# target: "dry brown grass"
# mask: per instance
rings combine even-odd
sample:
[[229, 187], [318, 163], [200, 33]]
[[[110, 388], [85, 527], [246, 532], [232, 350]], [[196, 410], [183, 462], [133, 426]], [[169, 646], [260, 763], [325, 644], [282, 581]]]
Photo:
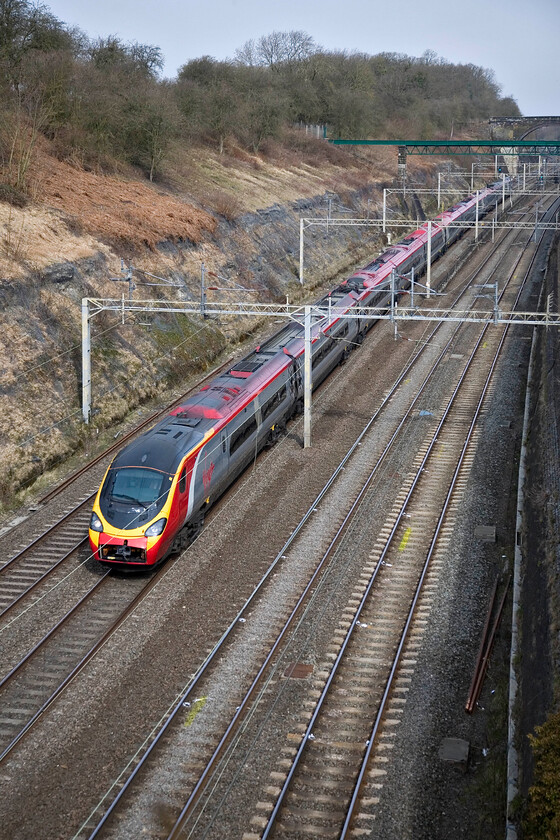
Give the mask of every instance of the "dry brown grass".
[[[61, 161], [45, 139], [37, 145], [30, 175], [32, 202], [26, 208], [16, 207], [0, 200], [0, 276], [15, 278], [30, 270], [40, 270], [49, 264], [75, 260], [101, 253], [106, 257], [109, 271], [117, 273], [121, 256], [134, 257], [135, 263], [159, 274], [166, 272], [165, 259], [155, 246], [161, 241], [186, 240], [200, 244], [199, 248], [183, 254], [183, 268], [197, 274], [200, 261], [220, 260], [219, 246], [211, 238], [219, 215], [233, 223], [243, 213], [256, 211], [274, 204], [284, 204], [334, 191], [347, 203], [352, 192], [368, 187], [370, 197], [372, 184], [390, 183], [396, 172], [396, 152], [393, 148], [335, 147], [297, 131], [289, 132], [284, 142], [267, 141], [258, 157], [230, 143], [222, 155], [210, 147], [189, 147], [177, 144], [170, 155], [165, 183], [151, 186], [130, 167], [108, 174], [86, 171], [78, 161]], [[416, 158], [409, 160], [410, 172], [432, 166], [432, 160]]]
[[[134, 267], [168, 279], [180, 279], [193, 299], [198, 299], [201, 261], [208, 271], [221, 275], [229, 254], [236, 253], [236, 280], [251, 288], [265, 283], [279, 300], [286, 293], [286, 273], [297, 274], [296, 257], [279, 250], [277, 256], [268, 254], [263, 271], [256, 278], [251, 261], [263, 242], [237, 222], [241, 214], [335, 192], [345, 204], [365, 213], [358, 191], [381, 201], [378, 187], [396, 175], [396, 153], [394, 149], [374, 150], [340, 149], [301, 135], [293, 135], [286, 144], [268, 142], [258, 156], [227, 143], [224, 155], [209, 147], [173, 148], [162, 184], [150, 185], [131, 168], [88, 172], [79, 160], [61, 161], [45, 140], [38, 144], [29, 177], [30, 203], [22, 208], [0, 199], [0, 293], [6, 302], [0, 321], [0, 497], [31, 481], [43, 469], [76, 450], [84, 439], [79, 404], [80, 300], [83, 295], [113, 298], [126, 289], [110, 279], [119, 276], [121, 257], [134, 257]], [[182, 331], [121, 325], [117, 317], [105, 323], [100, 315], [94, 322], [94, 403], [101, 407], [95, 423], [101, 428], [121, 420], [129, 410], [142, 404], [179, 371], [210, 363], [220, 348], [210, 346], [208, 335], [195, 336], [185, 344]], [[52, 283], [43, 269], [64, 262], [75, 264], [76, 277]], [[233, 319], [223, 324], [216, 340], [236, 340], [250, 325]], [[340, 253], [340, 265], [331, 259], [327, 269], [318, 265], [316, 283], [348, 263], [348, 253]], [[226, 243], [213, 234], [219, 216], [231, 222]], [[199, 244], [192, 248], [156, 248], [159, 242], [185, 240]], [[159, 295], [138, 282], [137, 296]], [[173, 358], [167, 360], [167, 337], [173, 345]], [[409, 168], [428, 166], [423, 159], [416, 159]]]
[[85, 171], [55, 158], [44, 149], [39, 149], [30, 172], [35, 186], [36, 202], [54, 209], [67, 216], [80, 231], [108, 242], [153, 249], [162, 240], [187, 240], [195, 244], [199, 243], [205, 234], [215, 230], [215, 220], [208, 213], [153, 186], [131, 178], [101, 175]]
[[230, 193], [222, 191], [218, 191], [208, 196], [210, 204], [218, 215], [232, 223], [243, 211], [243, 207], [241, 201], [234, 195]]

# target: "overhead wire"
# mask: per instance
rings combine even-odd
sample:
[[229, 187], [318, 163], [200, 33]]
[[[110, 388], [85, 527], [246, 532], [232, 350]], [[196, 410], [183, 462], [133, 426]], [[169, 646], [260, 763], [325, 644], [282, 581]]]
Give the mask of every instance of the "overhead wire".
[[[59, 359], [80, 348], [82, 344], [76, 344], [70, 348], [30, 368], [15, 376], [16, 381], [26, 377], [29, 382], [28, 374], [55, 362]], [[13, 445], [23, 446], [34, 440], [40, 435], [48, 432], [65, 422], [72, 420], [72, 418], [81, 413], [81, 409], [72, 411], [67, 415], [49, 426], [39, 431], [30, 438]], [[72, 404], [70, 400], [64, 396], [58, 395], [52, 397], [52, 402], [42, 406], [43, 411], [47, 411], [51, 407], [59, 410], [61, 403], [69, 408]], [[122, 325], [121, 320], [113, 325], [95, 334], [100, 337]]]
[[[81, 413], [82, 409], [79, 408], [62, 418], [38, 431], [29, 437], [13, 445], [16, 446], [25, 446], [37, 439], [38, 437], [51, 431], [66, 422], [71, 420]], [[153, 360], [153, 364], [156, 365], [175, 352], [181, 347], [197, 337], [200, 333], [207, 329], [206, 323], [194, 332]], [[99, 398], [102, 399], [108, 396], [123, 385], [121, 383], [116, 383], [100, 393]], [[141, 375], [145, 375], [146, 371], [145, 366], [141, 366], [133, 376], [128, 379], [128, 382], [133, 382]], [[123, 324], [119, 322], [97, 334], [102, 335]], [[161, 377], [154, 379], [158, 382]]]
[[[76, 344], [75, 344], [66, 350], [60, 352], [50, 357], [43, 362], [35, 364], [29, 368], [14, 376], [16, 380], [25, 377], [32, 372], [55, 362], [59, 359], [81, 348], [81, 342]], [[122, 326], [122, 321], [119, 321], [103, 330], [96, 332], [96, 336], [100, 337], [113, 330], [118, 326]]]

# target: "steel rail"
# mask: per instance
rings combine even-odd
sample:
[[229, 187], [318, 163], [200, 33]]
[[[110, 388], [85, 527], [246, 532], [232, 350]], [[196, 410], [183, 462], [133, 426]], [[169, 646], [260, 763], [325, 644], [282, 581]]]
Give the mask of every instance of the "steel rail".
[[[300, 743], [282, 787], [277, 797], [276, 802], [261, 836], [261, 840], [267, 840], [272, 830], [304, 752], [333, 681], [343, 659], [362, 611], [380, 571], [384, 567], [385, 560], [396, 533], [402, 521], [411, 498], [416, 489], [443, 426], [455, 402], [458, 393], [484, 336], [486, 327], [479, 337], [440, 420], [408, 490], [401, 504], [376, 565], [371, 575], [324, 686], [305, 730], [301, 737]], [[404, 642], [404, 635], [410, 624], [412, 613], [411, 609], [408, 616], [381, 703], [380, 710], [384, 707]], [[427, 569], [425, 564], [412, 602], [412, 610], [416, 605]]]
[[[87, 537], [83, 537], [66, 549], [64, 554], [53, 560], [48, 568], [44, 569], [41, 558], [33, 556], [32, 551], [37, 549], [42, 543], [47, 543], [46, 550], [52, 550], [47, 541], [54, 536], [56, 530], [72, 523], [72, 518], [88, 505], [91, 499], [86, 499], [77, 504], [74, 508], [65, 514], [24, 548], [6, 562], [0, 569], [0, 593], [2, 588], [10, 584], [9, 574], [14, 571], [13, 566], [20, 561], [36, 567], [34, 573], [38, 575], [30, 584], [23, 583], [23, 587], [19, 587], [21, 591], [0, 611], [0, 619], [4, 616], [37, 586], [47, 578], [66, 560], [87, 541]], [[17, 580], [15, 585], [20, 585]], [[64, 537], [64, 529], [61, 536]]]
[[[368, 422], [337, 467], [280, 550], [267, 571], [214, 647], [203, 664], [196, 673], [188, 687], [165, 717], [163, 726], [153, 738], [141, 758], [135, 765], [134, 769], [120, 788], [118, 793], [92, 832], [88, 836], [90, 840], [96, 838], [146, 763], [150, 756], [206, 673], [215, 658], [229, 639], [241, 620], [277, 567], [290, 547], [311, 517], [318, 505], [339, 476], [367, 433], [382, 411], [388, 404], [398, 387], [406, 377], [423, 352], [421, 348], [411, 358], [373, 416]], [[232, 731], [232, 724], [239, 720], [241, 711], [246, 707], [248, 701], [243, 701], [226, 734]], [[95, 812], [102, 803], [99, 804], [75, 836], [74, 840], [80, 836]], [[440, 328], [437, 324], [426, 341], [427, 345]], [[217, 758], [224, 742], [224, 736], [214, 754]], [[437, 360], [443, 358], [448, 346], [447, 344]], [[250, 690], [251, 695], [257, 683], [257, 677]], [[201, 787], [200, 779], [197, 788], [197, 794]], [[213, 764], [215, 760], [213, 755], [209, 763]], [[192, 806], [191, 799], [185, 808]], [[460, 296], [467, 290], [463, 289]]]
[[483, 639], [483, 645], [482, 654], [480, 658], [477, 662], [473, 679], [473, 684], [469, 693], [465, 707], [465, 711], [469, 713], [473, 712], [479, 697], [491, 654], [508, 593], [511, 579], [509, 575], [496, 616], [491, 629]]
[[[90, 599], [97, 589], [102, 583], [108, 573], [107, 571], [104, 576], [96, 581], [88, 591], [48, 632], [41, 640], [32, 647], [20, 661], [0, 682], [0, 690], [4, 688], [16, 675], [20, 670], [43, 646], [72, 616], [79, 608]], [[18, 742], [58, 694], [61, 690], [57, 689], [57, 691], [49, 698], [26, 724], [18, 734], [0, 754], [0, 763], [4, 760]]]
[[[366, 602], [408, 505], [443, 426], [455, 401], [488, 328], [484, 326], [441, 419], [433, 434], [431, 442], [417, 470], [416, 475], [402, 503], [401, 508], [354, 615], [306, 729], [301, 738], [300, 744], [266, 825], [261, 836], [261, 840], [267, 839], [273, 827], [313, 729], [345, 653]], [[492, 376], [508, 330], [506, 328], [497, 349], [454, 473], [415, 592], [380, 705], [367, 745], [339, 840], [343, 840], [347, 835], [363, 779], [367, 768], [377, 732], [393, 682], [423, 584], [460, 470]], [[518, 301], [530, 270], [529, 268], [516, 297]], [[509, 280], [513, 275], [522, 255], [519, 255], [516, 266], [511, 270]]]
[[76, 551], [88, 542], [88, 538], [84, 537], [60, 558], [38, 578], [19, 594], [5, 607], [0, 612], [0, 618], [2, 618], [10, 611], [26, 596], [38, 586], [43, 581], [48, 577], [66, 560]]
[[[134, 763], [134, 769], [123, 783], [122, 777], [127, 767], [114, 783], [120, 787], [118, 792], [93, 830], [87, 837], [92, 840], [97, 837], [129, 789], [136, 777], [143, 768], [150, 756], [206, 673], [214, 658], [229, 638], [237, 625], [289, 548], [337, 477], [394, 393], [422, 353], [422, 347], [410, 360], [376, 412], [342, 460], [282, 548], [261, 580], [208, 656], [174, 706], [161, 718], [164, 722], [157, 734], [150, 735], [149, 744], [145, 743], [143, 756], [138, 760], [138, 753], [131, 759], [128, 766]], [[83, 835], [95, 814], [103, 805], [110, 793], [111, 788], [75, 834], [74, 840]], [[232, 730], [232, 724], [238, 721], [242, 710], [241, 706], [214, 754], [218, 755]], [[200, 779], [196, 789], [183, 810], [182, 815], [191, 805], [203, 783]], [[456, 299], [456, 303], [468, 291], [475, 272]], [[438, 324], [426, 340], [427, 345], [442, 325]], [[489, 255], [477, 271], [481, 271], [492, 255]], [[447, 345], [440, 355], [441, 360], [447, 351]], [[258, 676], [253, 685], [258, 684]]]
[[[374, 467], [371, 471], [339, 527], [288, 618], [272, 646], [245, 696], [239, 705], [235, 715], [211, 757], [181, 812], [167, 840], [174, 840], [179, 837], [183, 825], [196, 803], [206, 779], [224, 750], [237, 723], [253, 698], [256, 690], [281, 643], [301, 612], [307, 600], [311, 588], [350, 525], [359, 506], [367, 492], [374, 478], [425, 389], [433, 373], [433, 369], [426, 377], [403, 418], [389, 440]], [[444, 347], [435, 364], [439, 364], [447, 352], [455, 334]], [[315, 510], [320, 497], [312, 506]]]
[[[307, 597], [309, 588], [315, 581], [318, 574], [340, 541], [386, 456], [391, 448], [441, 361], [446, 355], [460, 328], [458, 326], [433, 364], [432, 370], [427, 374], [410, 405], [370, 473], [323, 556], [310, 581], [301, 595], [289, 618], [278, 636], [247, 693], [238, 707], [235, 715], [211, 757], [169, 834], [167, 840], [176, 840], [180, 833], [201, 792], [205, 781], [226, 746], [234, 727], [251, 700], [275, 652], [295, 618], [301, 611]], [[468, 284], [462, 291], [457, 300], [469, 290], [473, 277], [471, 277]], [[474, 274], [482, 271], [492, 255], [489, 256]], [[394, 395], [394, 388], [387, 395], [386, 402]], [[334, 674], [334, 669], [328, 680], [327, 689]], [[366, 428], [379, 416], [377, 412]], [[431, 338], [442, 325], [438, 325], [433, 332]], [[396, 388], [402, 377], [395, 384]], [[261, 839], [266, 838], [266, 832]]]
[[490, 624], [497, 596], [500, 575], [497, 575], [492, 592], [484, 625], [474, 670], [465, 706], [465, 711], [471, 711], [474, 707], [474, 703], [473, 699], [482, 661], [487, 647], [490, 630]]
[[6, 569], [43, 540], [59, 526], [77, 512], [81, 508], [88, 504], [92, 498], [90, 497], [77, 504], [73, 509], [66, 513], [31, 542], [8, 560], [4, 565], [0, 567], [0, 578]]
[[[395, 657], [389, 680], [373, 725], [353, 793], [339, 840], [345, 840], [348, 834], [359, 797], [360, 791], [367, 769], [381, 720], [394, 678], [419, 596], [418, 591], [411, 606], [407, 623]], [[510, 329], [506, 326], [496, 349], [492, 363], [481, 393], [475, 413], [471, 423], [441, 512], [435, 530], [422, 575], [422, 584], [434, 551], [436, 543], [439, 536], [472, 435], [500, 355]], [[478, 673], [477, 682], [479, 690], [487, 663], [499, 619], [505, 603], [508, 587], [506, 588], [491, 636], [493, 640], [486, 649], [486, 654]], [[537, 251], [536, 249], [516, 296], [515, 306], [519, 300], [533, 268]], [[485, 326], [481, 336], [481, 341], [487, 329]]]
[[10, 672], [0, 679], [0, 691], [32, 657], [54, 634], [59, 628], [63, 626], [82, 605], [87, 602], [110, 572], [106, 571], [102, 577], [95, 581], [91, 587], [69, 611], [44, 635], [42, 639], [33, 646], [25, 655], [18, 664], [13, 667]]
[[[140, 602], [151, 590], [159, 580], [160, 574], [155, 574], [134, 597], [119, 616], [110, 625], [82, 657], [72, 670], [44, 702], [15, 737], [0, 754], [0, 764], [14, 748], [31, 729], [45, 712], [62, 693], [73, 680], [133, 611]], [[49, 632], [0, 683], [1, 689], [35, 653], [69, 620], [79, 607], [83, 606], [96, 593], [98, 588], [110, 574], [109, 569], [80, 600]]]
[[[339, 840], [345, 840], [349, 831], [359, 797], [362, 784], [365, 776], [380, 724], [399, 664], [423, 585], [449, 505], [476, 424], [505, 339], [505, 333], [497, 349], [472, 421], [459, 458], [443, 507], [441, 511], [421, 575], [417, 589], [410, 607], [409, 613], [393, 663], [389, 677], [374, 723], [372, 727], [362, 762]], [[487, 328], [485, 327], [476, 348], [480, 346]], [[441, 431], [441, 423], [437, 431]]]

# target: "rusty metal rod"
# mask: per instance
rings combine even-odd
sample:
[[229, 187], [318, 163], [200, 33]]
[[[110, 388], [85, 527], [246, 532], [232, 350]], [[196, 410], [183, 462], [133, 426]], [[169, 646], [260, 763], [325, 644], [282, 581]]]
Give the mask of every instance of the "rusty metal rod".
[[481, 639], [478, 653], [465, 707], [466, 712], [472, 711], [473, 704], [472, 699], [480, 668], [483, 659], [488, 637], [492, 613], [494, 608], [499, 580], [499, 574], [495, 581], [491, 598], [488, 609], [485, 623]]
[[[477, 665], [471, 686], [465, 709], [468, 713], [472, 713], [481, 691], [482, 685], [497, 632], [505, 604], [511, 580], [509, 575], [506, 585], [490, 634], [487, 634], [487, 627], [483, 639], [483, 646], [484, 653], [477, 661]], [[497, 580], [487, 621], [487, 625], [496, 599]]]

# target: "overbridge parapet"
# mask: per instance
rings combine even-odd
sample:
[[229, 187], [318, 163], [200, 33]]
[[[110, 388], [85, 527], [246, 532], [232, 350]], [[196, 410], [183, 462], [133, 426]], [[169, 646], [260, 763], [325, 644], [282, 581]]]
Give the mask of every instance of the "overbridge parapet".
[[555, 126], [560, 128], [560, 116], [526, 116], [528, 117], [489, 118], [489, 122], [491, 138], [508, 140], [517, 139], [521, 140], [533, 131], [539, 128]]

